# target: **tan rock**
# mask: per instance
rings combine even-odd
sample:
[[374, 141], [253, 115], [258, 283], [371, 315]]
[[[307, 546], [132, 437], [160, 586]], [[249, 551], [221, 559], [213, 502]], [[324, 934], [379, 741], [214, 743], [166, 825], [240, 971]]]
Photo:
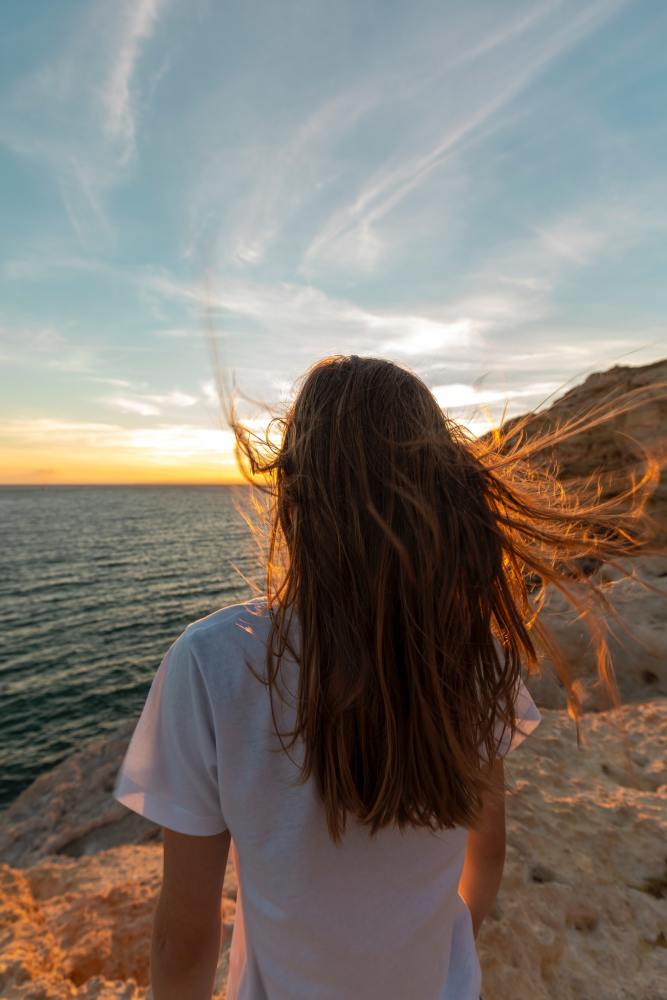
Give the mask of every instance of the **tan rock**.
[[[609, 628], [609, 648], [622, 703], [646, 701], [667, 695], [667, 557], [641, 557], [622, 563], [633, 572], [633, 578], [623, 578], [620, 572], [605, 565], [591, 577], [601, 587], [624, 624], [620, 624], [612, 614], [606, 612], [603, 616]], [[604, 710], [612, 707], [606, 687], [599, 682], [593, 647], [587, 627], [560, 594], [550, 589], [541, 616], [566, 655], [571, 676], [581, 681], [585, 709], [589, 711]], [[530, 677], [526, 683], [537, 704], [544, 707], [561, 708], [566, 706], [565, 691], [557, 678], [551, 662], [546, 658], [541, 664], [541, 675]]]
[[136, 720], [132, 719], [120, 726], [117, 734], [90, 742], [49, 771], [42, 774], [12, 802], [8, 808], [0, 812], [0, 860], [13, 865], [23, 866], [46, 856], [62, 853], [74, 856], [92, 854], [101, 849], [126, 843], [152, 842], [159, 836], [159, 828], [126, 809], [112, 797], [111, 792]]
[[[0, 966], [0, 995], [4, 998], [91, 998], [125, 998], [135, 1000], [149, 995], [149, 963], [152, 922], [160, 885], [162, 861], [160, 845], [127, 845], [77, 859], [59, 856], [45, 858], [28, 868], [17, 870], [4, 865], [0, 868], [2, 959]], [[216, 986], [217, 996], [224, 996], [237, 886], [233, 866], [229, 863], [223, 897], [224, 939]]]
[[[0, 996], [5, 997], [29, 995], [39, 996], [41, 989], [50, 989], [52, 978], [61, 979], [59, 970], [63, 957], [42, 910], [33, 897], [29, 881], [25, 873], [3, 864], [0, 868]], [[58, 986], [57, 991], [43, 992], [45, 997], [69, 997], [74, 994], [68, 983], [63, 981]]]
[[584, 717], [582, 729], [587, 745], [577, 750], [573, 724], [564, 712], [545, 711], [541, 727], [508, 760], [506, 770], [515, 789], [508, 802], [508, 851], [504, 880], [493, 913], [483, 926], [478, 941], [484, 973], [484, 1000], [508, 1000], [516, 997], [553, 1000], [660, 1000], [667, 978], [667, 703], [661, 701]]
[[[478, 943], [484, 974], [484, 1000], [658, 1000], [667, 977], [667, 873], [665, 869], [667, 834], [667, 700], [625, 706], [618, 711], [586, 715], [582, 724], [583, 746], [577, 749], [574, 725], [565, 712], [545, 710], [540, 728], [508, 760], [508, 852], [503, 884], [495, 908], [483, 926]], [[75, 998], [139, 1000], [149, 996], [148, 967], [151, 922], [159, 888], [161, 855], [159, 843], [115, 847], [82, 857], [50, 856], [20, 869], [0, 868], [1, 910], [0, 996], [21, 1000]], [[236, 888], [235, 874], [229, 863], [223, 899], [225, 938], [216, 983], [216, 997], [224, 997]]]
[[[581, 384], [568, 391], [550, 406], [534, 415], [525, 428], [528, 436], [561, 426], [571, 418], [585, 414], [592, 408], [624, 393], [643, 389], [654, 390], [652, 397], [637, 407], [565, 440], [545, 453], [545, 458], [555, 459], [561, 479], [573, 484], [592, 475], [611, 475], [602, 494], [609, 497], [618, 491], [619, 482], [644, 461], [643, 448], [648, 448], [662, 464], [661, 478], [647, 509], [655, 518], [663, 534], [667, 537], [667, 474], [665, 470], [667, 455], [667, 359], [647, 366], [615, 366], [607, 371], [592, 374]], [[514, 418], [505, 425], [509, 429], [521, 418]]]

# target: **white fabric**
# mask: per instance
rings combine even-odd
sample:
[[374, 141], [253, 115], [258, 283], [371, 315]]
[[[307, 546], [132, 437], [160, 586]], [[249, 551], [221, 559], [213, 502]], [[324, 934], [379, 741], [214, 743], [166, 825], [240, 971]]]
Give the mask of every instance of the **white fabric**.
[[[350, 816], [342, 846], [332, 844], [313, 779], [300, 786], [295, 781], [302, 758], [300, 741], [290, 750], [294, 764], [280, 748], [271, 717], [268, 691], [244, 664], [245, 657], [263, 677], [269, 621], [266, 601], [256, 600], [222, 609], [188, 626], [167, 651], [157, 671], [116, 780], [113, 795], [120, 802], [158, 824], [185, 834], [212, 835], [229, 828], [239, 887], [229, 966], [228, 1000], [406, 1000], [478, 1000], [481, 978], [470, 913], [457, 891], [468, 836], [464, 828], [444, 831], [386, 828], [373, 838]], [[298, 676], [295, 659], [285, 657], [285, 701], [274, 692], [275, 715], [282, 732], [292, 729]], [[540, 714], [522, 683], [517, 704], [522, 730], [505, 750], [514, 749], [540, 722]]]

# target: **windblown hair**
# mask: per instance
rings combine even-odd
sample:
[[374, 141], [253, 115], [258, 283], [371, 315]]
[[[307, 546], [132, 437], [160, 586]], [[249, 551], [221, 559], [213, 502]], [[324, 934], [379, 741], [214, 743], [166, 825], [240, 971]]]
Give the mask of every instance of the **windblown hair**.
[[[613, 561], [648, 545], [643, 508], [658, 479], [659, 464], [647, 454], [643, 474], [612, 498], [603, 499], [596, 480], [569, 494], [543, 456], [556, 442], [639, 405], [649, 393], [639, 389], [535, 440], [528, 437], [523, 421], [476, 440], [447, 416], [425, 383], [413, 372], [382, 358], [335, 355], [321, 360], [308, 369], [284, 414], [272, 418], [263, 437], [244, 426], [231, 402], [227, 419], [235, 434], [237, 459], [243, 474], [269, 501], [255, 505], [265, 518], [266, 596], [272, 619], [266, 666], [274, 722], [273, 692], [286, 648], [299, 662], [296, 722], [285, 752], [300, 738], [306, 750], [299, 780], [315, 776], [332, 841], [339, 842], [350, 812], [373, 833], [388, 825], [446, 828], [476, 825], [484, 795], [493, 789], [488, 770], [500, 751], [494, 726], [500, 721], [508, 739], [516, 730], [514, 703], [522, 665], [533, 674], [543, 653], [551, 657], [565, 689], [571, 716], [578, 721], [582, 706], [563, 655], [539, 617], [547, 585], [555, 586], [581, 613], [595, 643], [599, 673], [614, 703], [619, 702], [602, 619], [609, 600], [581, 568], [581, 556]], [[300, 624], [300, 648], [297, 653], [288, 637], [294, 611]]]

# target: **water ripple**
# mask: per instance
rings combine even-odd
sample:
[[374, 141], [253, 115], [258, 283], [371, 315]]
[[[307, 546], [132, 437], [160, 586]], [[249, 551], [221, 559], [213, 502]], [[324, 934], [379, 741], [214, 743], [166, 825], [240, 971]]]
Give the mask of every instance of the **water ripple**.
[[3, 724], [0, 728], [0, 806], [5, 805], [42, 772], [90, 740], [110, 732], [129, 717], [137, 717], [162, 655], [184, 626], [220, 607], [249, 597], [249, 588], [234, 566], [250, 577], [261, 575], [255, 547], [237, 507], [249, 507], [246, 487], [1, 487], [0, 492], [0, 692]]

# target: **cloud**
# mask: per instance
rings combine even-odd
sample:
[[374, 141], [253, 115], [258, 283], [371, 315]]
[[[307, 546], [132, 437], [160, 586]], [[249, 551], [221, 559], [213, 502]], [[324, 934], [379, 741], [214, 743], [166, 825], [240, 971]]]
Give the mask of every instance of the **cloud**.
[[131, 397], [126, 395], [118, 395], [102, 398], [98, 401], [122, 411], [148, 417], [160, 415], [164, 408], [182, 409], [192, 407], [199, 401], [199, 397], [179, 390], [175, 390], [166, 394], [135, 394]]
[[186, 283], [164, 273], [148, 275], [143, 279], [145, 291], [174, 301], [189, 303], [204, 316], [221, 316], [224, 332], [227, 314], [237, 320], [251, 321], [270, 332], [300, 339], [308, 332], [313, 351], [322, 342], [338, 341], [341, 353], [348, 343], [354, 352], [392, 352], [417, 358], [440, 350], [455, 348], [464, 351], [479, 343], [482, 335], [512, 325], [516, 327], [546, 317], [549, 312], [547, 300], [551, 285], [543, 284], [538, 288], [496, 288], [492, 275], [485, 275], [488, 289], [454, 298], [445, 303], [427, 302], [402, 308], [375, 309], [332, 296], [313, 285], [284, 282], [273, 284], [225, 278], [209, 278], [200, 282]]
[[327, 100], [297, 125], [285, 143], [271, 150], [271, 156], [262, 158], [250, 195], [238, 204], [239, 224], [229, 239], [231, 256], [255, 266], [262, 261], [291, 216], [303, 208], [305, 203], [319, 195], [326, 184], [336, 173], [333, 157], [334, 145], [340, 142], [377, 103], [377, 96], [359, 88], [354, 88]]
[[148, 451], [157, 459], [163, 460], [169, 459], [177, 463], [184, 460], [191, 462], [195, 460], [227, 458], [233, 453], [234, 437], [231, 431], [183, 425], [173, 425], [133, 431], [129, 439], [128, 447]]
[[379, 349], [384, 352], [396, 351], [412, 355], [421, 355], [445, 349], [453, 345], [468, 346], [481, 329], [481, 325], [469, 317], [465, 317], [448, 322], [439, 322], [419, 316], [399, 316], [384, 319], [386, 327], [405, 330], [403, 336], [385, 341], [379, 345]]
[[[431, 390], [440, 405], [447, 413], [448, 417], [467, 429], [474, 436], [478, 436], [499, 425], [505, 418], [533, 409], [541, 404], [560, 387], [557, 381], [539, 381], [526, 383], [520, 388], [483, 388], [482, 383], [487, 376], [483, 376], [475, 384], [465, 383], [452, 383], [431, 385]], [[504, 373], [500, 373], [500, 380], [505, 381]]]
[[546, 229], [539, 231], [540, 245], [549, 256], [563, 259], [568, 262], [578, 264], [584, 264], [590, 261], [607, 243], [608, 235], [604, 227], [595, 228], [586, 225], [585, 221], [580, 218], [567, 218]]
[[59, 246], [48, 256], [33, 248], [28, 256], [8, 256], [0, 265], [0, 274], [3, 280], [13, 282], [22, 282], [41, 281], [55, 273], [66, 271], [100, 272], [104, 271], [109, 273], [114, 269], [90, 257], [79, 257], [65, 253]]
[[201, 384], [201, 390], [203, 397], [207, 403], [218, 406], [220, 401], [214, 380], [210, 379], [205, 381]]
[[158, 337], [181, 338], [195, 338], [199, 336], [200, 332], [190, 327], [170, 327], [153, 330], [154, 335]]
[[4, 351], [13, 355], [27, 348], [30, 353], [41, 355], [46, 353], [50, 354], [56, 351], [60, 351], [66, 346], [68, 342], [61, 332], [52, 326], [32, 326], [22, 325], [14, 327], [4, 325], [0, 327], [0, 345]]
[[595, 201], [588, 200], [559, 214], [552, 213], [542, 221], [528, 227], [527, 235], [496, 244], [475, 270], [468, 274], [466, 283], [484, 291], [472, 293], [468, 302], [463, 296], [457, 307], [489, 322], [492, 327], [542, 322], [554, 312], [559, 284], [573, 273], [582, 274], [582, 269], [607, 257], [620, 256], [652, 232], [667, 228], [667, 213], [653, 202], [655, 191], [635, 193], [611, 200], [602, 195]]
[[46, 418], [27, 418], [7, 420], [2, 428], [5, 441], [31, 446], [66, 445], [71, 449], [80, 448], [120, 454], [145, 453], [148, 461], [196, 464], [197, 460], [216, 460], [229, 457], [233, 450], [234, 438], [231, 430], [212, 429], [194, 425], [169, 423], [150, 428], [125, 428], [116, 424]]
[[131, 388], [133, 384], [130, 380], [113, 377], [89, 376], [94, 380], [117, 387], [124, 388]]
[[101, 402], [126, 412], [133, 413], [143, 416], [155, 416], [160, 414], [161, 410], [155, 404], [125, 397], [118, 396], [99, 399]]
[[[189, 194], [190, 231], [183, 257], [256, 268], [279, 239], [284, 237], [291, 252], [297, 244], [307, 240], [298, 273], [309, 280], [321, 265], [374, 269], [392, 241], [376, 227], [415, 189], [420, 186], [455, 153], [496, 126], [497, 117], [538, 73], [609, 17], [624, 0], [591, 0], [584, 6], [549, 0], [515, 5], [509, 17], [489, 7], [482, 18], [471, 8], [435, 10], [423, 18], [400, 17], [400, 45], [384, 24], [360, 59], [350, 59], [344, 77], [330, 81], [313, 72], [312, 97], [304, 110], [304, 94], [298, 92], [291, 116], [281, 108], [266, 122], [256, 106], [244, 109], [245, 92], [235, 78], [228, 87], [214, 93], [198, 116], [206, 135], [206, 152]], [[210, 123], [222, 110], [239, 140], [219, 147]], [[335, 204], [341, 192], [355, 192], [347, 203]]]
[[0, 359], [6, 363], [45, 367], [64, 372], [88, 373], [93, 370], [97, 360], [94, 348], [89, 345], [74, 342], [63, 334], [59, 329], [49, 325], [32, 326], [20, 324], [16, 326], [0, 325]]
[[533, 249], [536, 258], [557, 264], [560, 261], [572, 265], [585, 265], [606, 253], [617, 254], [628, 250], [648, 233], [667, 229], [667, 213], [663, 207], [665, 192], [664, 186], [660, 195], [653, 188], [627, 194], [622, 198], [608, 198], [603, 195], [595, 201], [587, 203], [564, 214], [543, 225], [532, 227], [536, 242]]
[[102, 447], [115, 447], [120, 439], [126, 440], [127, 431], [123, 427], [102, 422], [39, 417], [37, 418], [18, 418], [5, 421], [3, 427], [3, 437], [12, 438], [27, 444], [44, 444], [57, 437], [58, 443], [79, 443]]
[[474, 385], [459, 383], [455, 383], [433, 386], [431, 390], [441, 406], [447, 409], [454, 408], [461, 409], [467, 407], [475, 408], [491, 403], [504, 402], [518, 399], [533, 398], [553, 392], [559, 385], [554, 382], [540, 382], [526, 386], [521, 389], [506, 390], [494, 389], [484, 389]]
[[111, 5], [101, 0], [86, 5], [74, 28], [60, 44], [56, 38], [48, 51], [52, 54], [47, 61], [14, 80], [0, 99], [0, 142], [21, 157], [29, 158], [44, 167], [58, 188], [68, 219], [82, 246], [89, 247], [111, 239], [114, 232], [105, 207], [105, 194], [117, 183], [135, 150], [137, 125], [135, 75], [143, 47], [152, 35], [165, 0], [119, 0]]
[[198, 401], [198, 397], [178, 390], [174, 390], [166, 395], [153, 397], [164, 405], [180, 408], [187, 408], [195, 405]]
[[[495, 118], [551, 63], [597, 28], [621, 6], [623, 0], [593, 0], [565, 19], [561, 13], [556, 21], [547, 18], [561, 6], [549, 2], [531, 15], [518, 17], [514, 24], [473, 48], [470, 56], [493, 53], [495, 57], [467, 74], [459, 74], [455, 79], [457, 98], [456, 103], [442, 101], [442, 73], [433, 75], [434, 93], [430, 99], [421, 94], [421, 103], [437, 109], [448, 119], [434, 143], [432, 136], [411, 152], [398, 152], [381, 165], [350, 202], [336, 209], [315, 235], [304, 253], [299, 273], [311, 278], [317, 267], [325, 264], [348, 268], [374, 268], [381, 259], [386, 245], [375, 227], [449, 159], [461, 153], [472, 140], [479, 140], [486, 130], [493, 128]], [[438, 128], [438, 119], [433, 113], [431, 131]], [[459, 68], [455, 59], [451, 68]]]
[[112, 138], [120, 142], [122, 150], [122, 160], [126, 161], [133, 154], [135, 146], [136, 114], [133, 103], [131, 88], [133, 75], [141, 52], [142, 45], [153, 34], [163, 0], [134, 0], [125, 9], [124, 23], [107, 82], [102, 92], [102, 103], [106, 113], [106, 127]]
[[262, 325], [274, 335], [281, 335], [302, 343], [304, 331], [309, 335], [307, 350], [312, 353], [320, 344], [335, 341], [337, 352], [343, 352], [348, 348], [356, 353], [381, 350], [406, 354], [430, 353], [439, 349], [455, 347], [462, 350], [470, 347], [483, 325], [481, 321], [430, 305], [426, 310], [380, 310], [363, 307], [349, 300], [334, 298], [315, 286], [284, 282], [272, 285], [229, 279], [188, 284], [163, 274], [147, 276], [144, 287], [153, 293], [176, 301], [187, 302], [203, 313], [227, 314]]

